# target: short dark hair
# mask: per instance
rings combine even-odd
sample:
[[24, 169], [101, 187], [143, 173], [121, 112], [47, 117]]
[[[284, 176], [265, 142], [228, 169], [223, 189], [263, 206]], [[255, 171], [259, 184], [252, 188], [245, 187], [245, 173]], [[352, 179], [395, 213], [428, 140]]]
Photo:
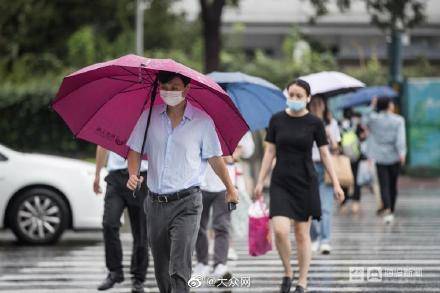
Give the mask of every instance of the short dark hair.
[[343, 111], [343, 117], [346, 119], [351, 119], [354, 113], [353, 109], [350, 107], [348, 108], [344, 108]]
[[302, 88], [306, 91], [307, 96], [310, 96], [311, 92], [311, 89], [309, 83], [306, 81], [301, 79], [297, 79], [287, 84], [286, 89], [289, 90], [289, 89], [292, 85], [296, 85]]
[[190, 83], [191, 79], [181, 74], [173, 72], [165, 71], [159, 71], [157, 75], [158, 80], [162, 83], [167, 83], [176, 77], [180, 78], [185, 86], [186, 86]]
[[376, 108], [378, 112], [383, 111], [388, 109], [389, 105], [392, 101], [390, 98], [379, 98], [377, 102], [377, 104]]

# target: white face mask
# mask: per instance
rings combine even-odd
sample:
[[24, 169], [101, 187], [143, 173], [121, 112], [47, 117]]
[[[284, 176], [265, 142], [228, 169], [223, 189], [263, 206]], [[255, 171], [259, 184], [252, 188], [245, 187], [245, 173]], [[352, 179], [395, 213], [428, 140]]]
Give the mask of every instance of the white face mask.
[[184, 98], [182, 94], [184, 92], [180, 91], [170, 91], [160, 90], [160, 95], [163, 100], [167, 105], [171, 106], [175, 106], [182, 102], [184, 99]]

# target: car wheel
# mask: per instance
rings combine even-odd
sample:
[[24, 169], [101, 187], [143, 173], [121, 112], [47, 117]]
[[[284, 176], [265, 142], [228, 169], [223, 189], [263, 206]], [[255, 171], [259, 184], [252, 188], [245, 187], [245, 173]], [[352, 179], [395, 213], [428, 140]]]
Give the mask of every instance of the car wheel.
[[52, 190], [41, 188], [36, 188], [27, 191], [18, 196], [13, 203], [9, 215], [9, 223], [12, 230], [19, 240], [26, 243], [35, 244], [47, 244], [56, 242], [68, 225], [69, 211], [65, 202], [61, 196]]

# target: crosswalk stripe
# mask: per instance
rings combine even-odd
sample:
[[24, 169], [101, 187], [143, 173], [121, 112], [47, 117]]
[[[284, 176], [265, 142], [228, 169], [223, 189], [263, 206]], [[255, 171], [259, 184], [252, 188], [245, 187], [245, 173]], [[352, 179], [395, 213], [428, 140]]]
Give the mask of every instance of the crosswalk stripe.
[[[309, 273], [309, 292], [440, 292], [440, 229], [439, 196], [427, 193], [402, 193], [398, 206], [398, 213], [394, 224], [386, 226], [381, 219], [374, 215], [375, 203], [372, 196], [367, 196], [362, 202], [363, 213], [355, 217], [335, 213], [332, 235], [332, 251], [330, 255], [314, 254]], [[86, 244], [75, 245], [68, 249], [58, 246], [48, 248], [55, 257], [45, 258], [43, 254], [33, 254], [29, 247], [0, 247], [0, 254], [8, 253], [8, 260], [1, 260], [0, 279], [0, 292], [45, 293], [70, 293], [95, 292], [96, 287], [106, 275], [105, 260], [101, 231], [87, 236]], [[234, 246], [239, 258], [235, 261], [229, 261], [228, 266], [236, 278], [249, 278], [252, 287], [236, 287], [224, 289], [208, 287], [193, 288], [191, 292], [266, 292], [278, 292], [282, 274], [281, 262], [275, 249], [264, 256], [252, 257], [248, 255], [247, 238], [234, 239]], [[349, 279], [351, 267], [363, 267], [366, 271], [377, 267], [381, 269], [419, 269], [423, 275], [410, 277], [390, 277], [382, 276], [381, 280], [365, 278], [355, 281]], [[124, 273], [127, 280], [107, 292], [130, 292], [129, 270], [131, 253], [131, 234], [122, 232], [121, 237], [124, 253]], [[153, 271], [154, 263], [150, 254], [150, 266], [147, 273], [146, 288], [151, 292], [158, 292]], [[298, 275], [294, 237], [292, 233], [292, 267]]]

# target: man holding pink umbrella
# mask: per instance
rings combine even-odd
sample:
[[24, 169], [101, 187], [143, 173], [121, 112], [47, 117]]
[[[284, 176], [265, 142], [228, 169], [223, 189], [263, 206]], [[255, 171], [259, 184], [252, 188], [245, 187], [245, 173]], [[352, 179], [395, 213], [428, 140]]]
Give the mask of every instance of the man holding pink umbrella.
[[151, 116], [151, 124], [156, 126], [150, 129], [144, 142], [144, 133], [147, 123], [147, 111], [143, 112], [128, 140], [127, 145], [130, 149], [128, 156], [128, 166], [130, 177], [127, 183], [128, 189], [135, 190], [144, 178], [138, 175], [138, 171], [143, 143], [149, 160], [149, 172], [147, 176], [148, 196], [144, 203], [147, 216], [147, 229], [155, 266], [156, 281], [161, 292], [189, 292], [188, 282], [191, 275], [191, 261], [199, 228], [202, 209], [202, 194], [199, 187], [208, 162], [227, 188], [226, 202], [238, 203], [238, 197], [237, 192], [231, 181], [222, 157], [222, 148], [212, 119], [206, 113], [195, 107], [185, 98], [190, 88], [190, 79], [180, 74], [161, 70], [157, 75], [160, 88], [160, 96], [166, 105], [153, 106]]
[[225, 91], [210, 78], [171, 59], [153, 59], [130, 54], [119, 58], [88, 66], [68, 75], [64, 78], [52, 107], [62, 118], [76, 137], [91, 142], [128, 159], [130, 177], [127, 187], [135, 190], [143, 178], [139, 177], [139, 164], [141, 153], [148, 156], [150, 170], [145, 181], [150, 191], [144, 206], [147, 213], [149, 231], [148, 235], [155, 264], [156, 278], [161, 292], [188, 292], [188, 282], [191, 272], [191, 257], [196, 239], [202, 206], [199, 185], [208, 161], [227, 188], [226, 200], [231, 211], [238, 200], [237, 193], [229, 179], [226, 167], [220, 156], [227, 156], [232, 154], [241, 138], [250, 128]]

